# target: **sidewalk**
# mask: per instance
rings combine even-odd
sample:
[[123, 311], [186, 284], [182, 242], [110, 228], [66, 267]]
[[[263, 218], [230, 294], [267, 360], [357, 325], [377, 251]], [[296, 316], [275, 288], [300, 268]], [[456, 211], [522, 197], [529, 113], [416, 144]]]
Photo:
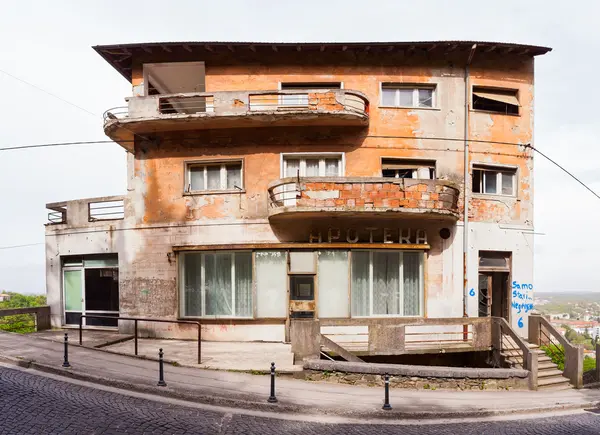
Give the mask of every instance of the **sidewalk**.
[[269, 394], [269, 376], [198, 369], [165, 365], [165, 377], [168, 387], [158, 387], [158, 363], [153, 361], [76, 346], [69, 346], [69, 358], [72, 368], [66, 369], [61, 367], [63, 360], [63, 344], [34, 337], [0, 332], [0, 360], [27, 367], [121, 388], [217, 405], [282, 412], [338, 415], [352, 417], [387, 418], [426, 418], [477, 417], [515, 413], [525, 413], [593, 407], [600, 403], [600, 390], [526, 391], [416, 391], [392, 388], [390, 395], [393, 411], [382, 411], [383, 389], [377, 388], [310, 382], [286, 378], [278, 378], [276, 385], [277, 404], [269, 404], [266, 400]]

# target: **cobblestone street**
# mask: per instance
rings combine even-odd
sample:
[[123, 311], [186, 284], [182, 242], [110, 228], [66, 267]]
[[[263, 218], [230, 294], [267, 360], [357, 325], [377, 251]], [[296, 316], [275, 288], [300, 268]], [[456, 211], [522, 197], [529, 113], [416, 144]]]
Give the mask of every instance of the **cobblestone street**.
[[110, 434], [138, 433], [153, 434], [307, 434], [422, 434], [600, 434], [600, 416], [592, 413], [576, 414], [567, 416], [516, 421], [497, 421], [466, 423], [426, 425], [328, 424], [285, 420], [232, 413], [220, 413], [143, 399], [56, 380], [30, 372], [8, 368], [0, 367], [0, 434]]

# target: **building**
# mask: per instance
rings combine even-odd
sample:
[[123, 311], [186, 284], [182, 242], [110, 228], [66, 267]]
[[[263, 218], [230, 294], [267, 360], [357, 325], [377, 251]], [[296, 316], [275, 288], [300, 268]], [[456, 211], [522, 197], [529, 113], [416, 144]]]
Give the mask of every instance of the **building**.
[[[52, 203], [46, 228], [47, 292], [54, 326], [77, 324], [81, 315], [140, 316], [166, 319], [201, 320], [205, 340], [288, 341], [293, 319], [337, 320], [350, 327], [369, 319], [413, 319], [504, 317], [520, 335], [527, 336], [527, 316], [533, 308], [533, 151], [525, 145], [533, 142], [534, 58], [550, 48], [504, 43], [439, 41], [410, 43], [143, 43], [93, 47], [133, 88], [125, 106], [105, 112], [104, 132], [127, 151], [128, 179], [126, 195]], [[152, 324], [147, 328], [161, 335], [184, 336], [190, 330], [183, 325]], [[84, 326], [116, 326], [116, 319], [84, 317]]]
[[10, 300], [11, 296], [10, 294], [2, 293], [0, 293], [0, 302], [2, 302]]

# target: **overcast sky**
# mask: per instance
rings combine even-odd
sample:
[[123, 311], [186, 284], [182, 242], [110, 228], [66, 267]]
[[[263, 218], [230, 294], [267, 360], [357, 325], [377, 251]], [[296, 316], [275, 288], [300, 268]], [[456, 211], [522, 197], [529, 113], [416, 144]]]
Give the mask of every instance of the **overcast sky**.
[[[0, 69], [75, 104], [96, 115], [76, 108], [0, 72], [0, 147], [64, 141], [104, 140], [101, 114], [110, 107], [124, 105], [124, 97], [132, 92], [129, 84], [91, 49], [91, 45], [152, 41], [410, 41], [455, 39], [500, 41], [550, 46], [554, 51], [536, 59], [535, 145], [580, 177], [594, 189], [600, 192], [600, 156], [598, 111], [594, 102], [600, 100], [600, 88], [594, 85], [600, 45], [597, 17], [600, 13], [600, 1], [579, 1], [576, 8], [571, 2], [507, 0], [501, 2], [463, 1], [312, 1], [160, 1], [128, 2], [123, 0], [30, 2], [3, 0], [0, 18]], [[31, 293], [45, 293], [44, 224], [46, 220], [45, 203], [63, 200], [125, 193], [126, 172], [125, 151], [115, 144], [105, 144], [0, 152], [0, 289]], [[543, 158], [535, 156], [535, 231], [544, 234], [535, 237], [535, 286], [537, 291], [580, 290], [600, 290], [599, 257], [600, 234], [596, 233], [600, 209], [600, 201]], [[28, 243], [35, 246], [7, 248]]]

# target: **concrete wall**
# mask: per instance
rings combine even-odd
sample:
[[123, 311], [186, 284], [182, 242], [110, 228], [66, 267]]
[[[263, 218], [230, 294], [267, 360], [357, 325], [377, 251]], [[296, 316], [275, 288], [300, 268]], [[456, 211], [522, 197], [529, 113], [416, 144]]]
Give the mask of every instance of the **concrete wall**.
[[[330, 61], [303, 65], [270, 59], [262, 64], [235, 65], [230, 62], [206, 62], [206, 91], [276, 90], [281, 82], [343, 82], [344, 88], [363, 92], [370, 100], [370, 122], [368, 127], [303, 127], [235, 129], [165, 133], [150, 141], [139, 139], [128, 157], [128, 192], [125, 204], [125, 220], [118, 222], [126, 231], [113, 231], [108, 223], [81, 224], [80, 228], [97, 232], [82, 232], [70, 226], [47, 226], [47, 289], [55, 326], [60, 322], [61, 298], [60, 255], [114, 252], [119, 253], [121, 309], [124, 314], [176, 318], [178, 314], [177, 264], [174, 256], [168, 257], [174, 246], [249, 243], [277, 243], [280, 239], [268, 222], [268, 185], [281, 177], [281, 153], [343, 152], [345, 160], [345, 175], [355, 177], [380, 177], [382, 157], [403, 157], [436, 160], [436, 178], [455, 182], [463, 192], [464, 85], [464, 59], [415, 56], [393, 64], [383, 58], [368, 64]], [[477, 285], [477, 250], [505, 250], [513, 252], [513, 282], [532, 283], [532, 160], [530, 152], [516, 145], [471, 142], [471, 163], [492, 163], [515, 166], [518, 172], [517, 198], [473, 196], [470, 206], [470, 232], [469, 289]], [[517, 88], [522, 111], [518, 117], [470, 111], [469, 135], [473, 140], [527, 143], [532, 140], [533, 100], [533, 58], [524, 56], [494, 57], [493, 53], [476, 55], [471, 68], [471, 85]], [[426, 259], [426, 316], [431, 317], [462, 317], [462, 223], [427, 222], [431, 246]], [[230, 158], [244, 159], [244, 192], [212, 195], [189, 195], [184, 193], [184, 169], [186, 162]], [[408, 109], [379, 107], [381, 82], [437, 84], [437, 101], [435, 109]], [[205, 328], [210, 337], [245, 338], [258, 329], [237, 324], [233, 329], [218, 326]], [[139, 89], [143, 82], [142, 63], [201, 59], [176, 59], [165, 53], [135, 60], [132, 84]], [[281, 340], [283, 325], [266, 325], [257, 334], [263, 339]], [[519, 331], [527, 329], [526, 315], [520, 328], [518, 309], [513, 309], [511, 322]], [[451, 237], [443, 241], [438, 234], [439, 227], [451, 227]], [[477, 303], [469, 299], [468, 312], [477, 316]], [[459, 212], [464, 202], [461, 194]]]

